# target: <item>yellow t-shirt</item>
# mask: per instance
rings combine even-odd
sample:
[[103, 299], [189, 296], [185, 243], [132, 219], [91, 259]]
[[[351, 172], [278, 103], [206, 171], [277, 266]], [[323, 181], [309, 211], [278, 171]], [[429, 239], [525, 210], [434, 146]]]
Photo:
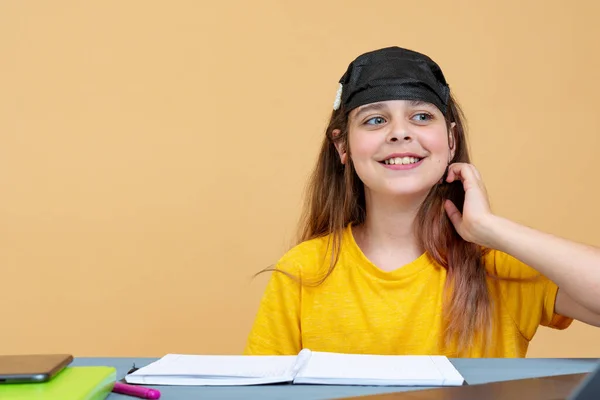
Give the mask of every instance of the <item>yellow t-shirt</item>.
[[[459, 354], [455, 343], [444, 346], [442, 311], [442, 301], [447, 271], [433, 262], [426, 254], [396, 270], [386, 273], [368, 260], [356, 243], [349, 225], [344, 233], [338, 262], [332, 274], [319, 286], [301, 285], [281, 272], [273, 272], [263, 297], [244, 353], [256, 355], [279, 354], [289, 355], [296, 354], [303, 348], [326, 352], [376, 354], [445, 355], [449, 357], [525, 357], [529, 343], [540, 324], [562, 330], [571, 324], [572, 320], [554, 313], [554, 304], [558, 288], [553, 282], [542, 276], [532, 281], [519, 282], [488, 279], [488, 287], [493, 304], [492, 339], [493, 348], [484, 353], [483, 343], [472, 343], [467, 354]], [[305, 241], [292, 249], [277, 263], [277, 268], [306, 280], [318, 276], [328, 269], [331, 251], [327, 249], [328, 237]], [[538, 272], [512, 257], [499, 251], [492, 251], [485, 257], [487, 271], [501, 277], [526, 278], [538, 276]]]

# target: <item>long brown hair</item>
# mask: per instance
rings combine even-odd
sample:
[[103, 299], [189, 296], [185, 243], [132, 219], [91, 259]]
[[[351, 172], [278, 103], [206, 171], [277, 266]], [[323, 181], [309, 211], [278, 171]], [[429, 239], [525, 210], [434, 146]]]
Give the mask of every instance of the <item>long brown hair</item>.
[[[488, 291], [483, 257], [488, 250], [462, 239], [453, 226], [443, 207], [444, 200], [449, 199], [462, 211], [464, 192], [461, 182], [449, 184], [444, 182], [433, 187], [420, 207], [415, 224], [415, 230], [419, 244], [431, 259], [447, 270], [446, 293], [443, 313], [446, 327], [445, 342], [457, 341], [459, 350], [464, 349], [479, 334], [486, 343], [489, 338], [491, 319], [491, 303]], [[366, 211], [364, 187], [354, 168], [350, 156], [345, 164], [341, 164], [335, 143], [340, 142], [348, 150], [348, 115], [342, 107], [332, 113], [315, 167], [308, 184], [304, 209], [299, 226], [297, 243], [331, 234], [328, 251], [330, 259], [328, 272], [316, 283], [321, 283], [331, 274], [338, 260], [344, 229], [350, 224], [359, 225], [365, 221]], [[447, 128], [455, 122], [454, 136], [455, 153], [451, 162], [471, 162], [467, 146], [463, 113], [455, 99], [450, 96], [446, 118]], [[334, 130], [340, 130], [339, 134], [334, 134]]]

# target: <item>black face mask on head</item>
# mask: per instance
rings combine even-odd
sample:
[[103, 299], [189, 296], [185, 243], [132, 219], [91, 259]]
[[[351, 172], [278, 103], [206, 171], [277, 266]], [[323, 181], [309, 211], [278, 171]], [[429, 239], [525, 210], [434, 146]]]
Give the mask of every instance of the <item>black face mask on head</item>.
[[334, 105], [336, 111], [342, 104], [346, 112], [362, 105], [389, 100], [414, 100], [427, 102], [435, 105], [446, 116], [450, 90], [440, 67], [431, 59], [427, 56], [414, 51], [397, 47], [388, 47], [363, 54], [356, 58], [339, 81], [340, 85]]

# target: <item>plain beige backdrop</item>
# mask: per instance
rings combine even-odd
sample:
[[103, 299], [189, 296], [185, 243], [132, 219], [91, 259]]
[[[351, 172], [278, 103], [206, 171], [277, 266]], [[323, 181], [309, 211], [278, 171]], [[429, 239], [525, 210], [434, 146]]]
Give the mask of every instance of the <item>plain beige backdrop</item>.
[[[395, 44], [424, 52], [439, 62], [467, 115], [474, 163], [482, 170], [496, 213], [534, 227], [589, 244], [600, 245], [599, 175], [600, 109], [599, 3], [595, 1], [388, 1], [96, 1], [0, 1], [0, 353], [69, 352], [79, 356], [159, 356], [168, 352], [234, 354], [242, 351], [268, 276], [251, 279], [253, 273], [275, 262], [291, 245], [306, 178], [314, 162], [340, 78], [351, 60], [366, 51]], [[528, 356], [555, 357], [600, 356], [600, 330], [576, 323], [566, 331], [538, 330]]]

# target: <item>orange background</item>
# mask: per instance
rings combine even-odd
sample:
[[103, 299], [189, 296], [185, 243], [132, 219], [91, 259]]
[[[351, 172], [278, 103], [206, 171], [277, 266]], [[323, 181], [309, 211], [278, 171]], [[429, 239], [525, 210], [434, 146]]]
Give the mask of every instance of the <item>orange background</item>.
[[[160, 356], [167, 352], [240, 354], [268, 277], [250, 278], [253, 273], [276, 261], [291, 244], [306, 178], [314, 162], [341, 75], [354, 57], [369, 50], [394, 44], [422, 51], [439, 62], [467, 114], [474, 161], [485, 177], [495, 212], [531, 226], [590, 244], [600, 245], [600, 219], [597, 153], [600, 143], [598, 51], [600, 4], [595, 1], [512, 1], [496, 2], [438, 0], [427, 2], [369, 1], [242, 1], [222, 2], [178, 1], [26, 2], [10, 0], [0, 2], [0, 244], [1, 291], [0, 353], [62, 351], [81, 356]], [[576, 323], [566, 331], [539, 330], [528, 356], [600, 356], [599, 330]]]

